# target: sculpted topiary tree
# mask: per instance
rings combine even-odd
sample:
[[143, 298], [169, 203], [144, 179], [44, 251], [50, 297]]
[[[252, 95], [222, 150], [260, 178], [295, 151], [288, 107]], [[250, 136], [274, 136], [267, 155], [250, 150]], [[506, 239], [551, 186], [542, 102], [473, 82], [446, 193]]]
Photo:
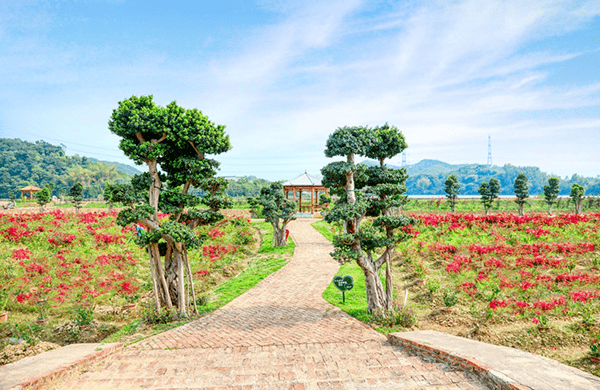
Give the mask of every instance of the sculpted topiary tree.
[[268, 187], [262, 187], [258, 198], [250, 200], [249, 202], [262, 206], [262, 214], [266, 222], [272, 223], [273, 231], [273, 246], [278, 247], [287, 245], [285, 234], [287, 225], [290, 221], [295, 220], [294, 214], [297, 206], [296, 202], [286, 199], [283, 192], [283, 186], [279, 183], [273, 183]]
[[528, 189], [528, 181], [527, 176], [523, 173], [519, 173], [515, 180], [514, 187], [514, 191], [517, 198], [515, 201], [517, 203], [519, 212], [519, 216], [524, 216], [524, 206], [527, 202], [527, 198], [529, 197]]
[[[186, 316], [188, 306], [196, 310], [193, 285], [187, 250], [199, 245], [200, 241], [192, 229], [201, 224], [213, 223], [224, 217], [217, 211], [227, 203], [224, 194], [226, 181], [214, 177], [219, 163], [205, 156], [226, 152], [231, 146], [223, 126], [216, 125], [196, 109], [184, 109], [173, 102], [165, 107], [159, 107], [153, 101], [152, 96], [132, 97], [121, 102], [113, 112], [109, 122], [109, 129], [121, 138], [119, 148], [137, 164], [146, 164], [149, 172], [133, 177], [131, 186], [119, 190], [113, 197], [113, 201], [121, 202], [130, 207], [121, 211], [117, 220], [122, 225], [137, 223], [146, 226], [147, 230], [137, 241], [147, 247], [150, 259], [153, 288], [157, 310], [164, 305], [170, 309], [176, 306], [180, 315]], [[203, 199], [187, 194], [192, 186], [202, 189], [204, 193]], [[168, 221], [158, 221], [158, 210], [171, 214]], [[197, 209], [203, 201], [210, 209]]]
[[69, 195], [72, 199], [74, 206], [76, 210], [76, 214], [78, 214], [79, 210], [81, 207], [83, 191], [83, 186], [81, 183], [77, 182], [70, 188], [69, 193]]
[[[340, 262], [356, 261], [363, 271], [365, 280], [367, 299], [367, 309], [368, 313], [393, 311], [392, 269], [391, 262], [397, 244], [408, 237], [406, 233], [400, 229], [414, 222], [411, 217], [392, 215], [392, 209], [401, 205], [404, 199], [403, 193], [407, 190], [404, 184], [408, 177], [405, 169], [391, 169], [385, 166], [384, 160], [402, 152], [407, 147], [404, 138], [399, 129], [386, 125], [374, 128], [362, 127], [348, 127], [338, 128], [327, 140], [325, 155], [329, 157], [340, 156], [345, 157], [346, 161], [330, 163], [321, 170], [323, 177], [322, 183], [340, 198], [325, 216], [327, 222], [341, 222], [344, 226], [344, 232], [334, 237], [335, 250], [331, 255]], [[380, 166], [368, 167], [353, 163], [356, 155], [379, 160]], [[385, 290], [378, 271], [386, 263], [386, 285]], [[366, 215], [375, 216], [374, 221], [361, 223]]]
[[457, 196], [460, 192], [460, 185], [456, 176], [451, 174], [444, 183], [445, 187], [446, 196], [451, 207], [452, 214], [455, 212], [455, 207], [457, 199]]
[[548, 214], [552, 216], [552, 209], [553, 205], [556, 201], [560, 190], [559, 186], [560, 182], [560, 179], [556, 177], [552, 177], [548, 179], [548, 185], [543, 186], [545, 200], [549, 207], [548, 210]]
[[125, 184], [115, 184], [107, 182], [104, 190], [103, 195], [104, 200], [109, 206], [108, 213], [112, 212], [113, 207], [116, 202], [116, 198], [122, 189]]
[[481, 200], [484, 206], [484, 215], [488, 215], [489, 211], [493, 204], [494, 199], [497, 199], [500, 191], [500, 184], [498, 180], [492, 177], [489, 182], [482, 182], [478, 191], [481, 196]]
[[572, 186], [571, 193], [570, 191], [570, 196], [574, 203], [575, 209], [575, 213], [579, 215], [582, 211], [582, 202], [585, 192], [585, 188], [582, 186], [576, 183], [575, 182]]
[[51, 192], [50, 188], [47, 186], [40, 191], [35, 194], [37, 202], [40, 207], [40, 212], [46, 211], [45, 210], [45, 205], [49, 203], [51, 200]]

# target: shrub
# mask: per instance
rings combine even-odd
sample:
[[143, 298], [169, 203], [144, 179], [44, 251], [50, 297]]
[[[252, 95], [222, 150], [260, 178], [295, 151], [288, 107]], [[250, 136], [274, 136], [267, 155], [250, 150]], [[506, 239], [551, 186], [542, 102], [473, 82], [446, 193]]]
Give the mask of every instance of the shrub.
[[441, 285], [439, 281], [434, 279], [428, 279], [427, 282], [427, 286], [428, 290], [432, 295], [434, 294], [440, 289]]
[[78, 307], [74, 309], [72, 315], [72, 319], [76, 325], [81, 326], [85, 326], [91, 324], [93, 320], [93, 309], [91, 308]]
[[179, 317], [174, 309], [170, 310], [162, 307], [158, 312], [152, 307], [147, 307], [143, 310], [142, 317], [143, 321], [148, 324], [164, 324], [175, 321], [179, 319]]
[[400, 326], [406, 328], [413, 326], [416, 322], [416, 316], [415, 312], [411, 309], [407, 307], [402, 307], [392, 311], [387, 312], [385, 311], [373, 311], [372, 317], [373, 321], [383, 326], [388, 327]]
[[458, 301], [458, 297], [454, 292], [444, 291], [443, 296], [443, 300], [446, 307], [451, 307], [455, 305]]

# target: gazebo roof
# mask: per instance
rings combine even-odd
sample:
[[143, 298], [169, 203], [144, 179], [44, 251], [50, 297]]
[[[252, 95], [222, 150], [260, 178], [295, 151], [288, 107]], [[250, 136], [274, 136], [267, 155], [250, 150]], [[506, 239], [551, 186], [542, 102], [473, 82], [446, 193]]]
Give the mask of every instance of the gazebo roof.
[[320, 179], [316, 177], [305, 172], [305, 173], [293, 179], [283, 183], [283, 186], [322, 186], [321, 181]]
[[38, 187], [31, 185], [25, 187], [20, 189], [19, 191], [24, 192], [30, 192], [41, 191], [42, 189]]

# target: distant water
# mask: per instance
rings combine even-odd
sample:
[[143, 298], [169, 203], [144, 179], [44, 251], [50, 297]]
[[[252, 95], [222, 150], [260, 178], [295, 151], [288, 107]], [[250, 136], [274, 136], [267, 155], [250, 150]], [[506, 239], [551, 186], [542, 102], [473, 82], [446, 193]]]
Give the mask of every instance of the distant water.
[[[447, 199], [445, 195], [408, 195], [408, 198], [413, 199], [441, 199], [439, 198]], [[459, 195], [456, 200], [465, 199], [478, 199], [482, 197], [479, 195]], [[499, 195], [499, 198], [506, 199], [512, 199], [517, 197], [514, 195]], [[566, 199], [571, 198], [568, 196], [557, 196], [561, 199]], [[530, 199], [538, 197], [538, 195], [530, 195]]]

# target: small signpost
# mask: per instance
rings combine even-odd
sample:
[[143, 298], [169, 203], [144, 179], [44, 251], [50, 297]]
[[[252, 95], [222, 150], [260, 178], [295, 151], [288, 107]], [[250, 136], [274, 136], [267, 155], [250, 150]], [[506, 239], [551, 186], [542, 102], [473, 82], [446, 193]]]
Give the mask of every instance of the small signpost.
[[333, 278], [333, 283], [336, 287], [336, 288], [342, 292], [343, 296], [343, 303], [345, 303], [345, 292], [351, 290], [353, 287], [353, 279], [351, 276], [347, 275], [343, 277], [338, 275]]

